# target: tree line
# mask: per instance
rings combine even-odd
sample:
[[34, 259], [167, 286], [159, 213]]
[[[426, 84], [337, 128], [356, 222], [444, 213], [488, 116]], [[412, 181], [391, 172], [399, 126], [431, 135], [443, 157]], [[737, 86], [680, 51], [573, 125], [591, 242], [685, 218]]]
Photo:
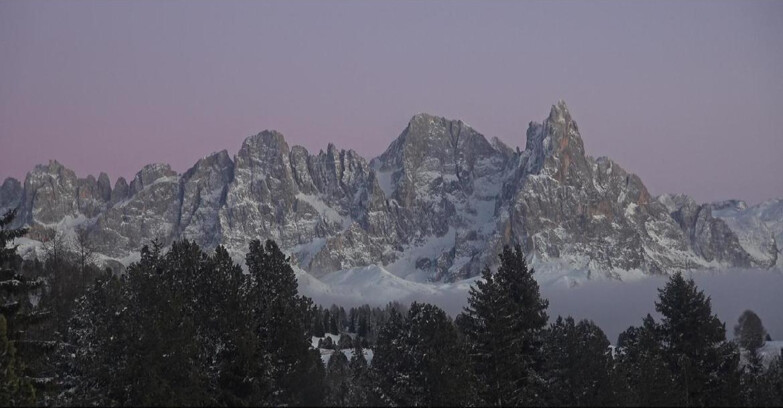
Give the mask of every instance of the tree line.
[[[736, 341], [727, 341], [725, 325], [712, 312], [710, 298], [689, 279], [675, 273], [661, 289], [655, 307], [662, 317], [658, 322], [650, 314], [621, 334], [614, 349], [601, 329], [591, 321], [559, 317], [550, 322], [547, 300], [541, 297], [539, 288], [520, 248], [504, 248], [496, 273], [485, 267], [481, 279], [470, 289], [467, 307], [453, 320], [439, 307], [427, 303], [390, 304], [385, 307], [326, 308], [299, 294], [293, 269], [275, 241], [251, 241], [243, 270], [221, 245], [209, 253], [187, 240], [173, 243], [166, 252], [156, 243], [141, 249], [140, 259], [120, 275], [93, 266], [88, 246], [50, 244], [45, 259], [23, 261], [10, 244], [26, 231], [8, 228], [15, 214], [11, 211], [0, 222], [0, 405], [139, 405], [232, 406], [283, 405], [372, 406], [514, 406], [667, 405], [690, 406], [778, 406], [783, 404], [783, 358], [778, 356], [766, 367], [758, 353], [766, 334], [756, 313], [745, 312], [735, 328]], [[326, 365], [322, 361], [321, 349], [332, 349]], [[323, 338], [319, 347], [312, 347], [312, 338]]]

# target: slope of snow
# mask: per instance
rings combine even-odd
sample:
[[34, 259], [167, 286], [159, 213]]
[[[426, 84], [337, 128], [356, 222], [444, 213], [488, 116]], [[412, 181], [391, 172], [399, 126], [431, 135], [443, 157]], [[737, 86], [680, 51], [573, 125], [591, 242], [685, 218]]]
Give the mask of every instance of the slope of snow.
[[292, 269], [293, 269], [298, 282], [300, 292], [310, 297], [315, 298], [315, 295], [326, 295], [332, 293], [332, 288], [297, 266], [292, 265]]
[[454, 228], [450, 228], [447, 233], [440, 237], [434, 236], [428, 236], [419, 245], [406, 245], [401, 255], [397, 260], [390, 264], [385, 266], [384, 269], [391, 272], [395, 275], [412, 281], [421, 282], [426, 282], [430, 276], [426, 273], [416, 268], [416, 264], [417, 260], [423, 257], [432, 257], [438, 254], [449, 251], [455, 244], [456, 232]]
[[438, 286], [406, 280], [395, 275], [378, 265], [371, 265], [366, 267], [362, 267], [339, 271], [328, 274], [320, 279], [326, 284], [343, 295], [349, 297], [390, 301], [405, 297], [411, 293], [426, 294], [433, 294]]
[[746, 208], [740, 206], [728, 207], [713, 211], [713, 215], [723, 220], [732, 231], [736, 234], [743, 249], [755, 259], [771, 263], [776, 261], [776, 267], [783, 267], [783, 260], [781, 254], [781, 247], [783, 247], [783, 199], [779, 198], [767, 201], [752, 207]]
[[349, 217], [343, 217], [338, 212], [328, 205], [319, 197], [315, 195], [309, 195], [301, 193], [296, 194], [297, 199], [307, 203], [315, 209], [323, 219], [333, 223], [342, 225], [344, 229], [348, 227], [352, 221]]
[[299, 292], [312, 298], [315, 302], [324, 305], [335, 303], [348, 307], [366, 304], [381, 306], [393, 301], [399, 301], [405, 303], [415, 300], [422, 300], [435, 301], [440, 300], [448, 302], [454, 299], [465, 300], [470, 286], [479, 278], [473, 278], [453, 283], [428, 283], [414, 282], [398, 277], [382, 267], [377, 265], [354, 268], [330, 273], [318, 279], [299, 268], [294, 268], [299, 284]]
[[376, 176], [380, 187], [384, 193], [386, 198], [390, 198], [394, 190], [392, 179], [393, 171], [383, 171], [376, 170]]
[[[322, 361], [324, 365], [327, 365], [332, 355], [337, 351], [329, 349], [319, 349], [321, 356]], [[374, 354], [372, 349], [363, 349], [363, 354], [369, 366], [373, 358]], [[354, 353], [354, 349], [343, 349], [345, 350], [340, 350], [346, 357], [350, 361]]]
[[[96, 218], [88, 218], [81, 214], [75, 217], [70, 215], [65, 216], [59, 221], [55, 223], [42, 223], [38, 222], [37, 224], [56, 233], [67, 243], [75, 243], [77, 234], [77, 228], [82, 227], [88, 227], [92, 225], [96, 222]], [[14, 239], [14, 244], [18, 246], [17, 253], [25, 259], [33, 258], [44, 259], [45, 251], [45, 244], [41, 241], [24, 237]]]
[[[327, 365], [331, 357], [337, 351], [332, 349], [319, 349], [318, 346], [319, 341], [328, 337], [332, 339], [332, 343], [336, 345], [339, 341], [340, 335], [336, 335], [328, 333], [325, 333], [324, 337], [311, 336], [311, 348], [319, 350], [322, 361], [324, 365]], [[368, 363], [371, 363], [374, 353], [372, 349], [363, 348], [362, 353]], [[342, 349], [341, 351], [350, 362], [354, 354], [354, 349]], [[356, 334], [348, 334], [353, 338]]]
[[338, 344], [340, 336], [341, 335], [337, 335], [329, 333], [325, 333], [323, 337], [312, 336], [311, 339], [311, 348], [315, 349], [318, 348], [318, 342], [328, 337], [332, 339], [333, 344]]
[[[767, 341], [758, 349], [759, 357], [760, 355], [764, 367], [768, 367], [776, 357], [783, 356], [783, 341]], [[743, 366], [747, 363], [748, 355], [748, 351], [744, 349], [741, 349], [741, 366]]]
[[[347, 306], [366, 304], [381, 306], [393, 301], [405, 303], [416, 300], [442, 304], [464, 303], [470, 288], [481, 277], [476, 277], [451, 283], [431, 283], [411, 281], [398, 276], [379, 265], [371, 265], [328, 273], [319, 279], [298, 268], [294, 268], [299, 282], [299, 289], [302, 294], [312, 298], [317, 303], [327, 305], [335, 303]], [[533, 259], [529, 264], [535, 270], [534, 277], [542, 288], [565, 288], [576, 287], [589, 281], [604, 280], [637, 281], [647, 276], [640, 270], [628, 271], [620, 270], [605, 274], [591, 274], [588, 267], [589, 259], [559, 259], [555, 262]], [[585, 268], [574, 268], [573, 264], [584, 264]]]
[[783, 356], [783, 341], [767, 341], [759, 350], [759, 354], [761, 355], [764, 366], [769, 366], [773, 359], [779, 356]]

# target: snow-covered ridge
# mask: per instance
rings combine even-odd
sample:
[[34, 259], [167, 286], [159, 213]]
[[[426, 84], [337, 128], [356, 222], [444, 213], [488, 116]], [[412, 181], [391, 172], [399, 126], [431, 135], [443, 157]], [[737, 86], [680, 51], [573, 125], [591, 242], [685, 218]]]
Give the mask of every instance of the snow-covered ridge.
[[783, 261], [781, 251], [783, 244], [783, 199], [772, 199], [748, 208], [744, 202], [734, 200], [730, 203], [724, 202], [713, 204], [713, 214], [724, 221], [737, 236], [742, 247], [755, 258], [764, 260], [779, 267], [783, 267]]
[[[247, 138], [233, 159], [224, 151], [207, 155], [181, 176], [164, 163], [145, 166], [129, 184], [120, 177], [112, 189], [106, 176], [80, 178], [56, 161], [36, 167], [22, 183], [9, 178], [0, 187], [0, 210], [19, 209], [18, 224], [33, 227], [21, 248], [33, 257], [43, 236], [86, 227], [102, 260], [129, 263], [142, 246], [157, 238], [165, 245], [179, 239], [191, 239], [208, 250], [222, 244], [239, 259], [252, 239], [274, 239], [292, 258], [300, 271], [339, 286], [342, 279], [363, 277], [390, 292], [405, 290], [428, 291], [430, 286], [410, 286], [407, 282], [453, 282], [476, 277], [485, 266], [494, 267], [503, 245], [519, 245], [543, 274], [542, 279], [567, 285], [603, 277], [622, 279], [701, 268], [747, 267], [766, 268], [781, 267], [779, 252], [783, 236], [783, 207], [780, 198], [749, 208], [740, 202], [701, 204], [684, 195], [651, 197], [641, 180], [609, 159], [586, 157], [579, 129], [564, 102], [559, 101], [542, 123], [530, 123], [525, 151], [513, 150], [495, 138], [489, 140], [464, 122], [417, 113], [382, 155], [369, 161], [350, 150], [341, 150], [332, 145], [313, 155], [301, 146], [289, 147], [282, 134], [268, 130]], [[372, 291], [373, 284], [367, 283], [362, 291]]]

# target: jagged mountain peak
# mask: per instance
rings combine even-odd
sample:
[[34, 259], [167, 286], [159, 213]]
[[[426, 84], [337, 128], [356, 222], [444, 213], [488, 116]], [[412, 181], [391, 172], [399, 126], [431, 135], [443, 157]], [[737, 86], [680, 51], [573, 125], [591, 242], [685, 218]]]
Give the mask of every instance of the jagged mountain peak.
[[383, 154], [373, 160], [374, 167], [386, 170], [403, 166], [407, 168], [417, 168], [423, 165], [431, 167], [465, 158], [473, 162], [475, 158], [491, 156], [499, 153], [498, 149], [505, 145], [491, 144], [484, 135], [475, 130], [463, 121], [450, 119], [425, 113], [420, 113], [413, 116], [399, 137], [392, 142]]
[[65, 168], [65, 166], [55, 159], [49, 159], [47, 164], [43, 164], [43, 163], [36, 165], [35, 168], [37, 170], [39, 169], [48, 171], [55, 170], [55, 171], [61, 169]]
[[127, 198], [130, 192], [129, 185], [124, 177], [118, 177], [115, 182], [114, 187], [111, 191], [110, 202], [112, 205], [117, 203]]
[[711, 203], [712, 211], [742, 211], [747, 210], [748, 206], [746, 202], [742, 200], [730, 199]]
[[469, 132], [479, 135], [483, 140], [484, 136], [477, 132], [462, 120], [448, 119], [444, 117], [432, 115], [427, 113], [418, 113], [411, 118], [403, 134], [411, 138], [420, 137], [425, 137], [448, 138], [452, 143], [456, 144], [457, 140], [462, 132]]
[[669, 213], [673, 213], [681, 208], [686, 207], [696, 207], [699, 205], [694, 198], [686, 194], [680, 193], [665, 193], [656, 197], [655, 200], [660, 203], [666, 208]]
[[257, 134], [246, 138], [235, 158], [234, 163], [237, 169], [257, 169], [267, 172], [287, 174], [289, 171], [288, 157], [290, 153], [290, 149], [284, 137], [280, 132], [273, 130], [265, 130]]
[[54, 160], [29, 172], [24, 185], [7, 179], [0, 188], [0, 209], [20, 208], [19, 221], [42, 231], [67, 229], [85, 222], [98, 244], [97, 252], [110, 259], [125, 260], [151, 239], [160, 238], [164, 244], [186, 237], [209, 249], [221, 243], [238, 257], [252, 238], [274, 239], [309, 272], [323, 274], [352, 267], [381, 264], [397, 275], [416, 279], [453, 280], [476, 275], [485, 265], [494, 266], [503, 244], [521, 244], [535, 262], [561, 262], [583, 273], [604, 272], [613, 276], [624, 271], [669, 272], [697, 267], [754, 266], [769, 267], [777, 263], [777, 242], [783, 241], [783, 205], [747, 208], [739, 204], [709, 206], [698, 205], [684, 196], [662, 196], [652, 201], [642, 181], [607, 158], [587, 158], [577, 125], [564, 101], [556, 102], [543, 122], [529, 124], [525, 153], [515, 152], [495, 137], [490, 139], [463, 122], [423, 113], [415, 114], [383, 154], [368, 163], [352, 150], [341, 150], [331, 143], [314, 155], [301, 146], [289, 147], [281, 133], [270, 129], [247, 137], [233, 158], [225, 150], [207, 155], [181, 176], [164, 163], [146, 165], [129, 183], [120, 176], [111, 190], [106, 174], [81, 179]]
[[564, 123], [572, 120], [571, 116], [565, 101], [561, 99], [551, 106], [550, 113], [546, 121]]
[[461, 136], [477, 138], [488, 144], [483, 136], [462, 120], [456, 119], [451, 119], [426, 113], [418, 113], [412, 117], [398, 139], [405, 143], [416, 143], [423, 139], [428, 139], [452, 145], [456, 147], [460, 141]]
[[[68, 168], [56, 160], [50, 159], [47, 164], [37, 164], [31, 173], [35, 176], [48, 175], [65, 175], [66, 177], [75, 179], [76, 175], [74, 171]], [[28, 173], [28, 178], [30, 175]]]
[[188, 178], [192, 174], [197, 171], [214, 166], [227, 166], [234, 165], [229, 155], [227, 150], [224, 149], [218, 152], [214, 152], [208, 155], [203, 157], [196, 162], [182, 177]]
[[525, 149], [528, 155], [527, 168], [527, 173], [538, 173], [544, 170], [554, 177], [561, 181], [569, 179], [569, 174], [576, 172], [589, 170], [583, 142], [576, 122], [572, 117], [564, 101], [560, 100], [552, 106], [549, 116], [542, 123], [530, 122], [526, 135], [526, 145]]
[[4, 181], [1, 187], [3, 190], [10, 189], [21, 189], [22, 185], [21, 185], [20, 181], [13, 177], [9, 177], [4, 180]]
[[108, 175], [104, 172], [100, 172], [99, 176], [97, 180], [97, 184], [105, 201], [109, 201], [111, 196], [112, 189], [111, 188], [111, 183]]
[[257, 150], [263, 146], [267, 148], [275, 147], [278, 150], [283, 150], [288, 151], [288, 145], [283, 134], [276, 130], [264, 130], [256, 134], [248, 137], [243, 142], [240, 152], [244, 150]]
[[420, 112], [413, 115], [409, 121], [409, 124], [415, 122], [435, 121], [456, 122], [464, 122], [460, 120], [449, 119], [442, 116], [432, 114], [425, 112]]
[[172, 170], [170, 165], [166, 163], [151, 163], [142, 167], [142, 169], [135, 175], [134, 180], [142, 183], [142, 186], [150, 184], [161, 178], [166, 177], [177, 176], [176, 172]]
[[335, 144], [334, 144], [330, 142], [327, 145], [327, 154], [333, 154], [338, 153], [338, 150]]
[[17, 179], [10, 177], [5, 179], [3, 183], [0, 187], [0, 216], [4, 215], [6, 211], [16, 208], [19, 204], [23, 195], [23, 186]]
[[284, 135], [280, 132], [274, 129], [266, 129], [254, 135], [247, 137], [246, 141], [249, 139], [270, 140], [274, 140], [278, 141], [280, 140], [284, 141]]
[[173, 178], [177, 176], [177, 173], [171, 169], [170, 165], [163, 163], [152, 163], [146, 165], [138, 172], [130, 183], [130, 195], [136, 194], [148, 186], [152, 185], [157, 181], [164, 178]]

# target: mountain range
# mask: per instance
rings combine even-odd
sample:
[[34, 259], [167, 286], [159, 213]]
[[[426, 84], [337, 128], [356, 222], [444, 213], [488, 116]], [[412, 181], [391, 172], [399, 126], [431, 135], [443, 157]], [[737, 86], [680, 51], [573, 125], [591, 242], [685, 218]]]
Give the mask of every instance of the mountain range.
[[157, 238], [165, 246], [178, 239], [189, 239], [208, 249], [223, 245], [240, 260], [252, 239], [274, 239], [300, 269], [318, 278], [340, 271], [355, 273], [375, 264], [393, 276], [419, 282], [451, 282], [477, 276], [484, 267], [495, 267], [502, 246], [520, 244], [536, 269], [567, 270], [576, 279], [599, 277], [626, 278], [704, 268], [781, 268], [780, 251], [783, 240], [783, 199], [775, 199], [750, 207], [738, 200], [702, 204], [685, 195], [651, 196], [641, 179], [607, 158], [586, 156], [580, 132], [565, 103], [560, 100], [542, 123], [529, 123], [524, 150], [510, 148], [496, 138], [489, 139], [463, 122], [424, 114], [415, 114], [402, 132], [381, 155], [368, 161], [352, 150], [343, 150], [331, 145], [314, 155], [301, 146], [289, 146], [281, 133], [267, 130], [247, 138], [233, 159], [225, 150], [204, 157], [182, 175], [166, 164], [148, 164], [129, 182], [120, 176], [112, 186], [106, 173], [79, 179], [74, 172], [55, 161], [35, 167], [22, 182], [7, 177], [0, 188], [0, 212], [17, 208], [16, 225], [31, 227], [27, 237], [19, 240], [22, 256], [41, 256], [45, 242], [57, 234], [72, 235], [77, 227], [86, 231], [101, 263], [119, 269], [138, 258], [139, 248]]

